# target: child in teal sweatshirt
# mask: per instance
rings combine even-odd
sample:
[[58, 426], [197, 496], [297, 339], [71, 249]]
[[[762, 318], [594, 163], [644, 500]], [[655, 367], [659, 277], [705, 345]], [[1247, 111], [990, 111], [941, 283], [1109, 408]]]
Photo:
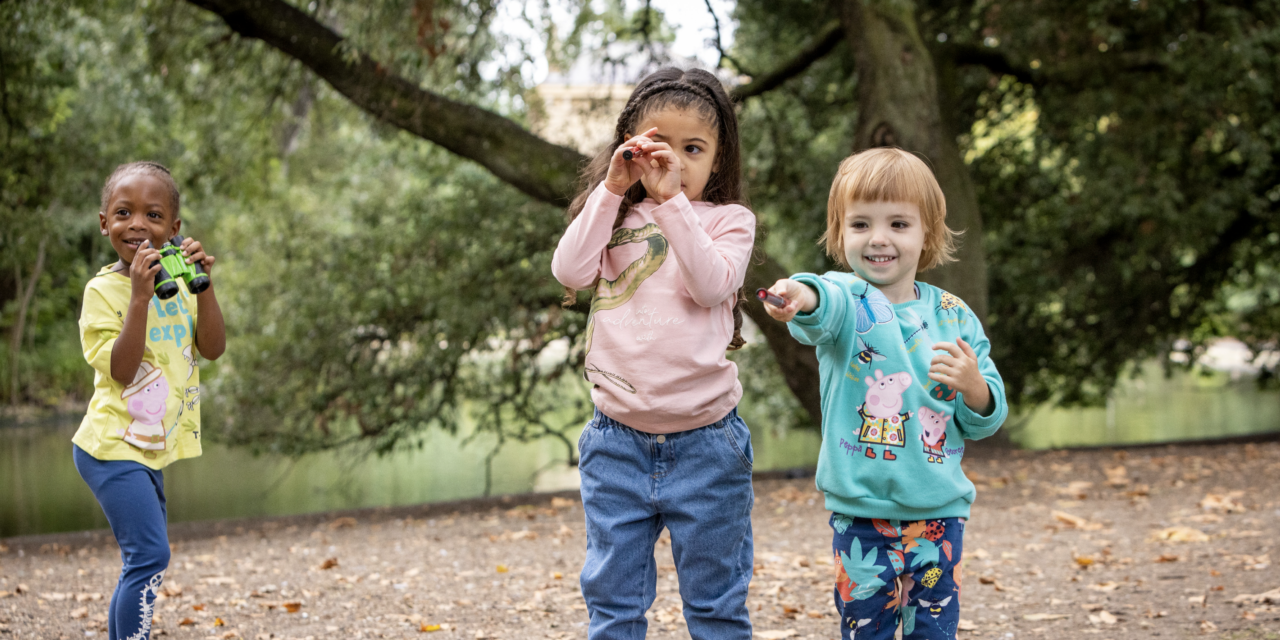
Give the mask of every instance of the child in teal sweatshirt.
[[954, 234], [945, 224], [945, 199], [929, 168], [915, 156], [897, 149], [878, 148], [856, 154], [842, 162], [830, 193], [825, 247], [831, 256], [854, 273], [800, 274], [779, 281], [769, 290], [786, 301], [784, 307], [765, 306], [772, 317], [786, 322], [797, 341], [815, 346], [820, 365], [823, 438], [816, 481], [830, 511], [837, 571], [835, 594], [843, 638], [892, 638], [900, 623], [906, 640], [954, 638], [958, 622], [963, 530], [976, 490], [960, 468], [965, 439], [982, 439], [996, 432], [1008, 414], [1004, 388], [980, 321], [957, 296], [915, 279], [917, 272], [954, 260]]

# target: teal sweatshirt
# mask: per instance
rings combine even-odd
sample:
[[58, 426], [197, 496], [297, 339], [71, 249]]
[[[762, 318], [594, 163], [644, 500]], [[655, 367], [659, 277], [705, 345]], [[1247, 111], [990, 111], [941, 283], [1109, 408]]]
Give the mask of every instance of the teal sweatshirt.
[[[961, 469], [965, 439], [982, 439], [996, 432], [1008, 414], [1004, 384], [989, 354], [991, 349], [980, 322], [959, 298], [927, 283], [917, 282], [918, 299], [894, 305], [869, 283], [850, 273], [829, 272], [821, 276], [803, 273], [791, 277], [817, 291], [820, 302], [814, 312], [798, 314], [788, 325], [792, 335], [802, 343], [816, 346], [821, 378], [822, 440], [816, 480], [828, 510], [855, 517], [904, 520], [968, 517], [976, 491]], [[984, 417], [966, 407], [961, 393], [927, 378], [932, 357], [946, 352], [931, 349], [936, 342], [954, 342], [961, 337], [975, 350], [995, 406], [990, 415]]]

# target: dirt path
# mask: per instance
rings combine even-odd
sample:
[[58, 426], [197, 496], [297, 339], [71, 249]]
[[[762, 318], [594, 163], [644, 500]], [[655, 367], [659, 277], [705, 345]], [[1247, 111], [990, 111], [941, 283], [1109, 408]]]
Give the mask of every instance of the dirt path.
[[[1079, 452], [981, 452], [965, 459], [966, 469], [981, 489], [967, 533], [961, 638], [1223, 638], [1256, 640], [1280, 638], [1280, 578], [1271, 560], [1275, 531], [1280, 530], [1280, 443]], [[541, 496], [456, 514], [425, 507], [344, 515], [174, 527], [175, 551], [158, 612], [157, 634], [182, 638], [584, 638], [587, 616], [576, 583], [584, 548], [581, 506], [570, 498]], [[838, 631], [832, 600], [833, 573], [827, 517], [811, 479], [757, 481], [756, 570], [749, 601], [758, 638], [832, 638]], [[111, 538], [99, 534], [0, 541], [0, 638], [104, 638], [106, 602], [120, 566]], [[659, 592], [650, 616], [650, 638], [686, 638], [668, 541], [659, 546]]]

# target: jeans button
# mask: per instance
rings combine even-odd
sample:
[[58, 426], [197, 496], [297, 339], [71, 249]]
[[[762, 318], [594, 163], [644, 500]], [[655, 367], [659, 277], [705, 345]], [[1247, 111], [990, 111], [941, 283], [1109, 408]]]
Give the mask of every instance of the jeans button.
[[666, 440], [665, 435], [658, 435], [655, 441], [659, 444], [663, 444]]

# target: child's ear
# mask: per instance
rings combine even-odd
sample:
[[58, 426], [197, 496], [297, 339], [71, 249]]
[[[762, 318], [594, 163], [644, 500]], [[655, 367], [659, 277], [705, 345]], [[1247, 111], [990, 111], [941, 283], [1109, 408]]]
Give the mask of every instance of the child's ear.
[[171, 238], [179, 233], [181, 226], [182, 222], [180, 218], [175, 218], [169, 237]]
[[105, 212], [101, 211], [99, 212], [100, 224], [100, 231], [102, 236], [108, 236], [109, 232], [107, 224], [107, 218]]

